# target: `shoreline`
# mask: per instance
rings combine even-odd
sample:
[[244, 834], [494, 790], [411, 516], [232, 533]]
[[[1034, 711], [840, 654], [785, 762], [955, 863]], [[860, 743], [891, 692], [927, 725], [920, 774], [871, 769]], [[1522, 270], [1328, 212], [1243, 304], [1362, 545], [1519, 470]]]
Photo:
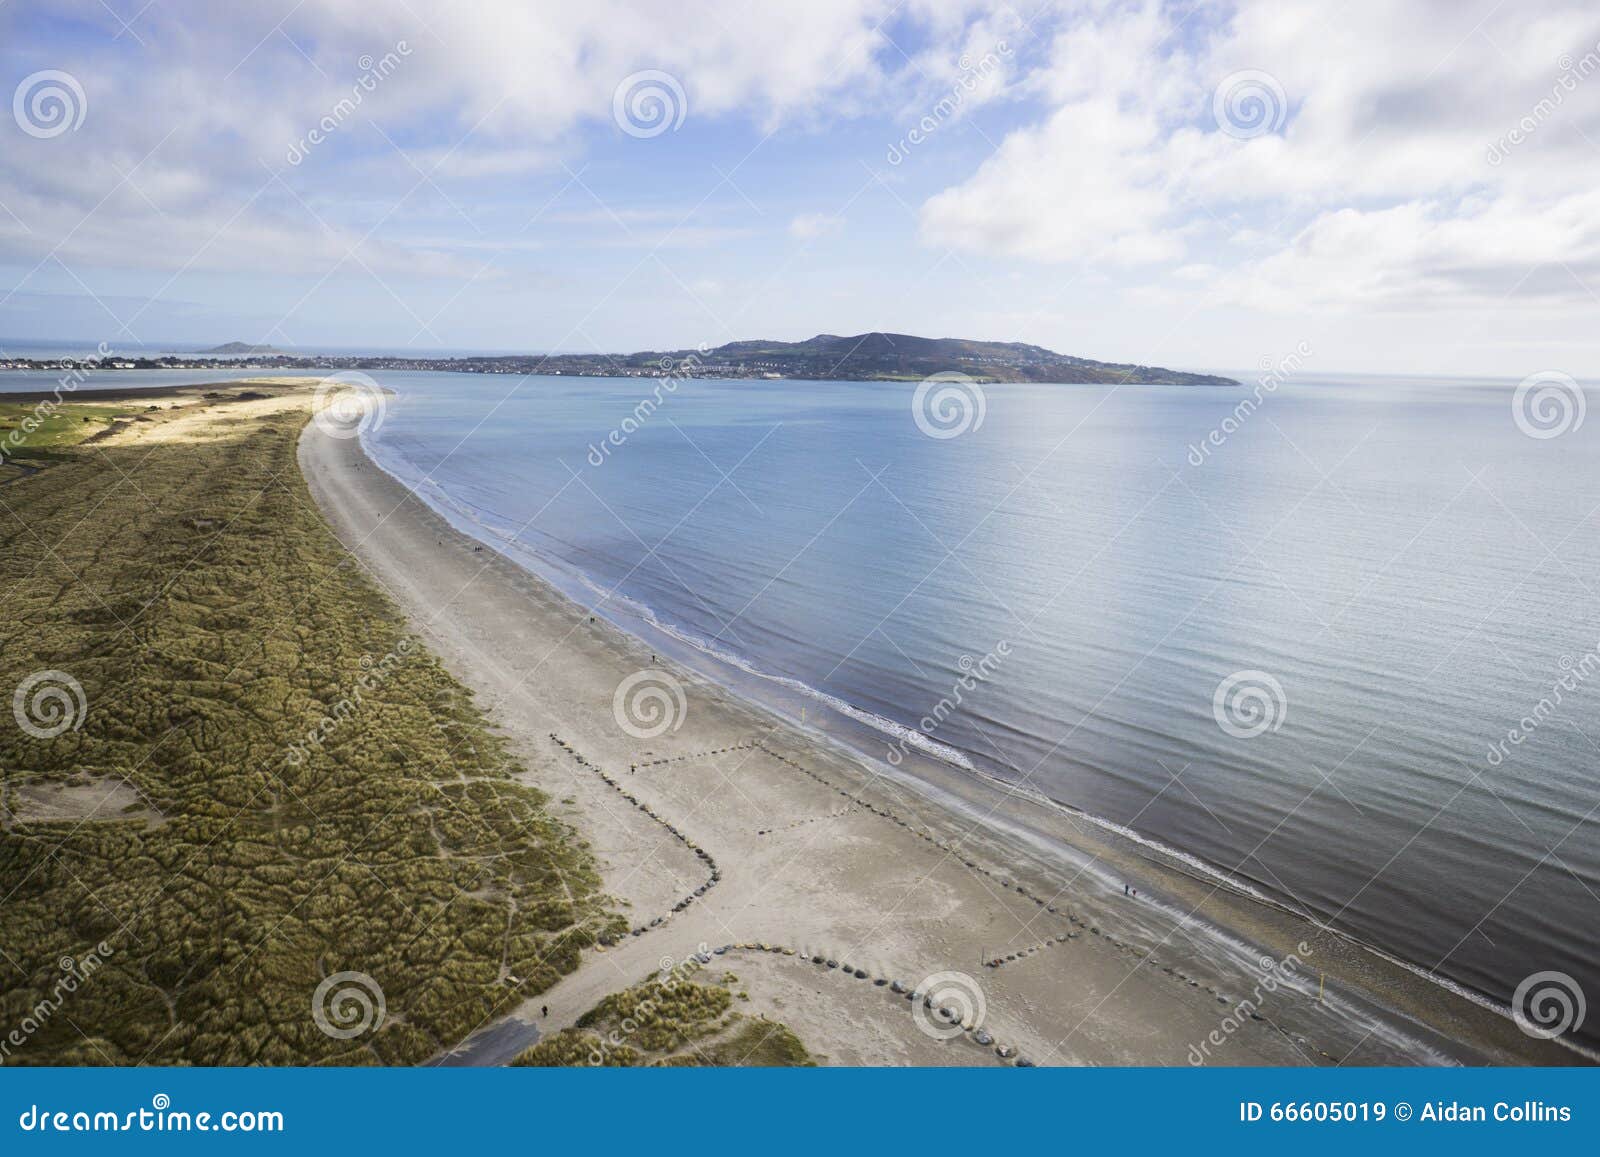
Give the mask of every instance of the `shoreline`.
[[[1238, 858], [1245, 848], [1211, 844], [1209, 855], [1163, 839], [1181, 826], [1154, 833], [1127, 826], [1063, 797], [1080, 794], [1074, 782], [1054, 779], [1063, 796], [1050, 797], [1038, 781], [971, 742], [968, 751], [946, 746], [936, 732], [925, 734], [854, 704], [876, 702], [869, 689], [852, 703], [740, 656], [724, 643], [706, 641], [713, 627], [687, 628], [679, 624], [696, 622], [693, 604], [674, 591], [634, 597], [608, 591], [600, 575], [622, 573], [601, 559], [535, 532], [524, 541], [511, 537], [507, 517], [474, 504], [470, 486], [457, 494], [444, 491], [387, 438], [362, 439], [369, 458], [458, 531], [550, 583], [569, 598], [731, 691], [821, 740], [838, 743], [885, 774], [885, 749], [904, 753], [905, 768], [925, 783], [967, 778], [986, 779], [993, 792], [1035, 792], [1041, 807], [1069, 812], [1072, 822], [1100, 828], [1103, 841], [1138, 845], [1133, 856], [1158, 859], [1166, 869], [1196, 875], [1206, 884], [1241, 893], [1250, 904], [1274, 908], [1322, 927], [1331, 917], [1337, 925], [1346, 908], [1335, 885], [1346, 879], [1359, 896], [1371, 882], [1365, 875], [1381, 861], [1348, 856], [1321, 879], [1295, 879], [1292, 888], [1250, 855]], [[1486, 972], [1462, 965], [1462, 958], [1410, 935], [1399, 923], [1362, 921], [1359, 911], [1333, 930], [1355, 952], [1368, 954], [1509, 1021], [1507, 998], [1522, 973]], [[1575, 1063], [1600, 1063], [1600, 1050], [1591, 1032], [1585, 1040], [1563, 1039]], [[1417, 928], [1450, 927], [1417, 900], [1410, 909]], [[1336, 829], [1302, 847], [1307, 853], [1336, 850], [1341, 833]], [[1407, 909], [1395, 902], [1384, 909], [1384, 921]], [[733, 550], [726, 562], [737, 569], [739, 551]], [[1266, 815], [1258, 831], [1282, 817]], [[1148, 790], [1154, 792], [1162, 777], [1156, 774]], [[1477, 911], [1473, 910], [1454, 931], [1460, 931]], [[658, 613], [645, 599], [669, 610]], [[915, 715], [907, 699], [900, 707]], [[1583, 968], [1563, 965], [1579, 976]]]
[[[1133, 1047], [1108, 1046], [1110, 1056], [1078, 1056], [1069, 1046], [1103, 1028], [1104, 1004], [1118, 997], [1117, 1019], [1168, 1020], [1171, 993], [1145, 994], [1128, 1009], [1121, 998], [1171, 979], [1147, 980], [1157, 966], [1146, 961], [1110, 979], [1104, 999], [1087, 1010], [1062, 997], [1065, 1013], [1035, 1013], [1032, 1049], [1043, 1063], [1184, 1063], [1183, 1043], [1204, 1042], [1240, 992], [1248, 999], [1262, 962], [1297, 956], [1295, 945], [1305, 946], [1315, 964], [1316, 984], [1289, 985], [1271, 999], [1278, 1040], [1243, 1042], [1255, 1024], [1229, 1030], [1215, 1060], [1233, 1063], [1584, 1063], [1580, 1052], [1522, 1036], [1508, 1017], [1345, 937], [1321, 931], [1291, 911], [1185, 869], [1173, 856], [1104, 830], [1084, 831], [1069, 808], [949, 770], [904, 782], [860, 765], [860, 756], [840, 750], [685, 670], [678, 674], [695, 706], [713, 715], [711, 731], [763, 725], [783, 737], [774, 745], [844, 779], [854, 777], [858, 798], [882, 796], [885, 811], [914, 812], [930, 828], [952, 833], [966, 876], [979, 856], [1004, 866], [989, 877], [1045, 881], [1030, 891], [1084, 912], [1083, 919], [1124, 958], [1154, 955], [1185, 977], [1187, 1034]], [[532, 571], [459, 531], [351, 441], [334, 440], [307, 426], [299, 456], [313, 494], [337, 533], [398, 598], [464, 683], [496, 697], [488, 712], [516, 738], [533, 780], [550, 791], [571, 790], [578, 777], [560, 769], [533, 722], [504, 707], [530, 695], [505, 683], [517, 660], [492, 639], [506, 633], [560, 652], [561, 667], [530, 672], [561, 677], [585, 667], [586, 702], [562, 701], [564, 724], [595, 767], [625, 768], [635, 744], [612, 721], [608, 691], [640, 661], [642, 644], [609, 622], [599, 623]], [[946, 949], [965, 939], [961, 957], [985, 988], [1010, 989], [1009, 968], [981, 968], [981, 925], [1033, 926], [1039, 914], [1018, 911], [990, 886], [956, 905], [968, 925], [964, 936], [942, 936]], [[537, 1038], [536, 1008], [573, 990], [610, 991], [577, 978], [597, 970], [588, 964], [555, 989], [474, 1036], [477, 1041]], [[611, 857], [625, 878], [611, 891], [642, 906], [659, 865], [630, 863], [627, 848]], [[844, 883], [846, 916], [878, 910], [880, 881], [871, 866]], [[1104, 959], [1017, 986], [1045, 994], [1073, 986], [1074, 973], [1105, 972]], [[1142, 897], [1135, 908], [1084, 876], [1136, 880]], [[497, 605], [463, 605], [451, 594], [446, 574], [453, 571]], [[781, 794], [790, 787], [771, 769], [745, 761], [735, 771]], [[654, 962], [667, 956], [629, 950], [663, 936], [654, 929], [609, 954]], [[926, 937], [896, 931], [917, 957], [935, 962]], [[716, 827], [695, 816], [682, 827], [709, 847]], [[495, 1059], [505, 1047], [483, 1049], [469, 1040], [462, 1059]], [[716, 856], [730, 880], [745, 864], [719, 847]], [[738, 939], [725, 919], [707, 943]], [[590, 819], [605, 803], [572, 795]], [[649, 799], [666, 816], [679, 813], [671, 798]], [[653, 747], [678, 746], [674, 735], [650, 741]], [[1146, 1023], [1135, 1036], [1160, 1035], [1160, 1026]], [[810, 1045], [807, 1025], [784, 1015]], [[667, 924], [706, 924], [679, 915]], [[581, 631], [582, 647], [567, 645]]]
[[[1313, 915], [1296, 911], [1292, 902], [1201, 858], [1028, 786], [1016, 784], [969, 763], [962, 767], [924, 748], [906, 752], [906, 769], [890, 768], [855, 737], [883, 741], [881, 724], [860, 718], [861, 709], [835, 706], [830, 696], [807, 687], [803, 692], [821, 705], [823, 713], [832, 710], [854, 729], [826, 729], [785, 710], [780, 702], [744, 691], [744, 686], [794, 682], [756, 669], [746, 662], [703, 648], [674, 628], [658, 621], [651, 610], [622, 595], [607, 596], [593, 578], [542, 556], [518, 541], [504, 539], [469, 513], [451, 509], [460, 503], [437, 490], [432, 500], [361, 438], [366, 458], [399, 485], [414, 494], [455, 531], [496, 552], [632, 638], [644, 640], [665, 653], [687, 650], [692, 669], [764, 712], [781, 717], [787, 725], [876, 768], [879, 775], [907, 779], [924, 790], [969, 776], [985, 789], [972, 794], [978, 800], [985, 794], [1017, 797], [1070, 821], [1091, 824], [1108, 841], [1132, 846], [1133, 855], [1157, 861], [1165, 870], [1189, 876], [1199, 885], [1223, 889], [1242, 902], [1316, 925], [1319, 931], [1344, 941], [1352, 952], [1369, 954], [1509, 1022], [1509, 1010], [1486, 994], [1425, 968], [1348, 932], [1319, 924]], [[977, 804], [942, 791], [944, 805], [981, 824], [997, 822], [991, 813], [979, 816]], [[1600, 1057], [1579, 1044], [1562, 1041], [1575, 1063], [1600, 1062]], [[1212, 931], [1225, 936], [1229, 930], [1219, 927]]]
[[[1016, 795], [1101, 829], [1110, 838], [1126, 841], [1202, 880], [1291, 915], [1298, 915], [1287, 900], [1206, 860], [1028, 785], [1010, 782], [925, 733], [874, 714], [792, 678], [763, 671], [747, 660], [715, 649], [677, 627], [661, 621], [652, 609], [623, 594], [605, 591], [595, 578], [561, 561], [548, 558], [520, 541], [501, 535], [474, 513], [476, 509], [436, 487], [428, 491], [376, 451], [363, 434], [360, 442], [368, 461], [416, 496], [451, 528], [527, 570], [589, 613], [600, 616], [623, 633], [683, 662], [731, 693], [820, 742], [838, 746], [852, 758], [865, 761], [881, 775], [908, 778], [928, 788], [930, 779], [955, 774], [974, 777], [1000, 795]], [[814, 719], [784, 708], [781, 691], [764, 696], [756, 692], [774, 687], [793, 689], [819, 708]], [[1354, 945], [1384, 956], [1415, 971], [1418, 967], [1344, 932], [1336, 932]], [[1435, 982], [1494, 1008], [1489, 998], [1445, 978]], [[890, 766], [873, 749], [899, 749], [902, 757]], [[831, 717], [838, 726], [825, 727], [820, 721]], [[962, 807], [951, 798], [949, 806]]]

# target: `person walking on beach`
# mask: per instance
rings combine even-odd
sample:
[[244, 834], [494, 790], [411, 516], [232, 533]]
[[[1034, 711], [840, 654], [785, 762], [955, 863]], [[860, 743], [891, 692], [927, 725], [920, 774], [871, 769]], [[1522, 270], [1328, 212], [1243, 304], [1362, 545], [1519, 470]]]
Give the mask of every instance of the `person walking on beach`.
[[548, 1016], [548, 1005], [541, 1005], [541, 1016], [547, 1018]]
[[1127, 897], [1130, 893], [1130, 889], [1129, 885], [1125, 882], [1124, 887], [1124, 893]]

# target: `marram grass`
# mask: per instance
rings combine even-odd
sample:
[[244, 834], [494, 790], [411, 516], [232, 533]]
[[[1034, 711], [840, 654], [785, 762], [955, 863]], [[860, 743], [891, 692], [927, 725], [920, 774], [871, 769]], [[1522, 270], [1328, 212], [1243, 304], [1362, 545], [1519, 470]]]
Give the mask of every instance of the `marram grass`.
[[607, 997], [577, 1020], [576, 1025], [525, 1050], [512, 1064], [519, 1066], [672, 1067], [739, 1067], [806, 1066], [814, 1063], [798, 1037], [784, 1024], [732, 1011], [737, 978], [728, 973], [719, 980], [708, 977], [691, 961]]
[[[576, 967], [581, 949], [626, 924], [609, 910], [592, 861], [575, 832], [546, 813], [542, 794], [513, 780], [515, 764], [461, 687], [419, 643], [388, 598], [353, 563], [318, 515], [295, 465], [295, 442], [307, 411], [209, 402], [206, 424], [154, 422], [134, 444], [53, 441], [45, 470], [0, 488], [0, 1063], [70, 1064], [417, 1063]], [[382, 997], [383, 1017], [349, 1038], [326, 1033], [312, 1013], [318, 983], [340, 972], [364, 973]], [[57, 703], [77, 725], [40, 739], [5, 710], [15, 688], [37, 672], [63, 673], [82, 686], [82, 712], [69, 693]], [[98, 966], [63, 994], [61, 979], [92, 957]], [[323, 1022], [341, 1029], [340, 1012], [324, 1008]]]

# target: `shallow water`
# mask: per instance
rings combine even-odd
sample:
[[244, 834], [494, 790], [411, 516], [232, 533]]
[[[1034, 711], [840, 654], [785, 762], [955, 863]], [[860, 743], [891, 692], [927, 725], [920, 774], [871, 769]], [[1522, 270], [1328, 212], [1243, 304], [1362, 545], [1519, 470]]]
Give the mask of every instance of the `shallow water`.
[[[1536, 440], [1512, 421], [1512, 383], [1356, 378], [1307, 381], [1277, 390], [1206, 456], [1190, 449], [1227, 420], [1246, 389], [1007, 385], [985, 387], [983, 423], [953, 438], [929, 437], [914, 420], [912, 384], [690, 381], [664, 388], [647, 380], [377, 373], [397, 390], [368, 441], [382, 462], [488, 539], [508, 538], [648, 611], [667, 629], [756, 673], [748, 682], [786, 710], [845, 711], [879, 729], [881, 755], [899, 741], [1034, 789], [1201, 859], [1406, 960], [1504, 1000], [1528, 974], [1558, 969], [1600, 1000], [1600, 849], [1596, 757], [1600, 752], [1600, 425]], [[1242, 671], [1245, 698], [1217, 715], [1217, 688]]]
[[[167, 370], [98, 370], [73, 372], [69, 370], [0, 370], [0, 398], [9, 393], [41, 393], [59, 390], [65, 399], [75, 392], [111, 389], [150, 389], [267, 377], [318, 377], [327, 371], [262, 369], [242, 370], [180, 368]], [[41, 350], [19, 352], [16, 356], [40, 355]]]

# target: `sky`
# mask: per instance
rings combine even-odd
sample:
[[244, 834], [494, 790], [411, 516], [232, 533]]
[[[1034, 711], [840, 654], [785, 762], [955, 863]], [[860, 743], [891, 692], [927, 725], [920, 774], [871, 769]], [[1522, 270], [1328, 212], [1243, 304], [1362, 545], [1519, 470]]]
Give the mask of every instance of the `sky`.
[[873, 330], [1034, 343], [1077, 356], [1196, 369], [1250, 370], [1305, 348], [1308, 371], [1600, 377], [1600, 8], [1584, 2], [1471, 0], [975, 3], [958, 0], [493, 0], [447, 7], [411, 0], [268, 0], [247, 6], [170, 0], [0, 1], [0, 95], [13, 95], [0, 138], [0, 351], [47, 339], [103, 342], [118, 352], [237, 340], [288, 347], [610, 352]]

